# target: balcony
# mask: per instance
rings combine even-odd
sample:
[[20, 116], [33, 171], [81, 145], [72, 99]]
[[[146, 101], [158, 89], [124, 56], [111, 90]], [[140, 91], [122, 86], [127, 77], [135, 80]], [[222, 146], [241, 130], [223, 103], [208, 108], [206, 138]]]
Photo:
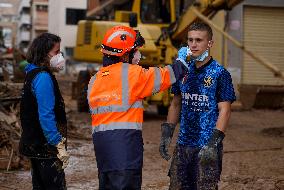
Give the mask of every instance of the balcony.
[[30, 0], [21, 0], [19, 7], [19, 12], [24, 8], [30, 8]]
[[21, 15], [20, 20], [20, 21], [19, 25], [26, 24], [31, 24], [31, 19], [30, 15], [24, 14], [25, 15]]
[[19, 41], [30, 41], [30, 32], [28, 31], [21, 31], [19, 37], [20, 38]]
[[42, 27], [46, 27], [47, 29], [48, 25], [48, 13], [46, 12], [37, 12], [37, 14], [33, 22], [33, 23], [35, 26], [35, 27], [39, 26]]

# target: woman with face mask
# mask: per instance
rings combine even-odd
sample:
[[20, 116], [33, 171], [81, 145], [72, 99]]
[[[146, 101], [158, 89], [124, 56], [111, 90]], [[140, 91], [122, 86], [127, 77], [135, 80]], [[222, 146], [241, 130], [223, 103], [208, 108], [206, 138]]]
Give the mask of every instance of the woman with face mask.
[[19, 150], [21, 154], [29, 158], [31, 163], [31, 170], [33, 189], [66, 189], [64, 168], [68, 165], [69, 155], [66, 150], [67, 125], [64, 102], [56, 79], [52, 72], [63, 69], [65, 61], [60, 51], [60, 46], [61, 38], [55, 35], [48, 33], [44, 33], [34, 39], [27, 52], [27, 60], [29, 64], [25, 67], [26, 77], [21, 97], [20, 114], [22, 132], [19, 146]]

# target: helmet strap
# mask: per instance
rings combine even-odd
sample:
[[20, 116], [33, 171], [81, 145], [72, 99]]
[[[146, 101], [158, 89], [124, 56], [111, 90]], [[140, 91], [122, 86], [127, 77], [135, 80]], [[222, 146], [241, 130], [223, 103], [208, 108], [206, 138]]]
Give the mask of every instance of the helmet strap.
[[134, 49], [132, 49], [129, 53], [129, 64], [132, 64], [132, 59], [134, 58], [134, 54], [136, 50]]

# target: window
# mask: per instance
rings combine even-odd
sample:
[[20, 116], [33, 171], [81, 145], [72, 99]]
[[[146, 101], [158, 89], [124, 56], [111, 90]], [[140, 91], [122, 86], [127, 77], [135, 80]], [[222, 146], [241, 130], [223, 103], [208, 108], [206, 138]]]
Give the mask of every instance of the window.
[[143, 23], [169, 23], [171, 22], [170, 11], [170, 1], [164, 0], [142, 0], [141, 3], [141, 19]]
[[39, 12], [48, 12], [48, 6], [46, 5], [36, 5], [36, 10]]
[[69, 57], [73, 56], [73, 48], [71, 47], [65, 47], [65, 52], [67, 57]]
[[69, 25], [77, 25], [78, 21], [80, 20], [84, 20], [86, 16], [86, 10], [84, 9], [71, 9], [67, 8], [66, 11], [66, 24]]

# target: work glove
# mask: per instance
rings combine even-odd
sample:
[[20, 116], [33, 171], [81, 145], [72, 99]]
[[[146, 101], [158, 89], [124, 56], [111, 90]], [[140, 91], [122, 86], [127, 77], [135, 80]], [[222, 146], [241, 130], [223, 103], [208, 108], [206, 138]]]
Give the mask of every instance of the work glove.
[[216, 162], [217, 160], [218, 162], [218, 146], [223, 140], [225, 136], [225, 134], [221, 131], [217, 129], [213, 129], [213, 134], [209, 141], [206, 145], [202, 147], [198, 155], [199, 159], [200, 159], [200, 163], [202, 166], [206, 166]]
[[187, 74], [188, 68], [187, 64], [184, 60], [178, 59], [176, 59], [173, 64], [171, 64], [173, 71], [175, 75], [176, 80], [180, 80], [181, 79]]
[[161, 126], [161, 138], [159, 150], [161, 157], [168, 161], [171, 157], [168, 152], [168, 149], [172, 139], [175, 128], [176, 125], [175, 125], [171, 123], [162, 123]]
[[58, 151], [57, 157], [62, 161], [63, 165], [62, 164], [62, 169], [65, 169], [67, 166], [68, 165], [70, 156], [69, 155], [67, 151], [66, 150], [65, 146], [66, 138], [63, 137], [61, 141], [56, 145], [56, 147]]

